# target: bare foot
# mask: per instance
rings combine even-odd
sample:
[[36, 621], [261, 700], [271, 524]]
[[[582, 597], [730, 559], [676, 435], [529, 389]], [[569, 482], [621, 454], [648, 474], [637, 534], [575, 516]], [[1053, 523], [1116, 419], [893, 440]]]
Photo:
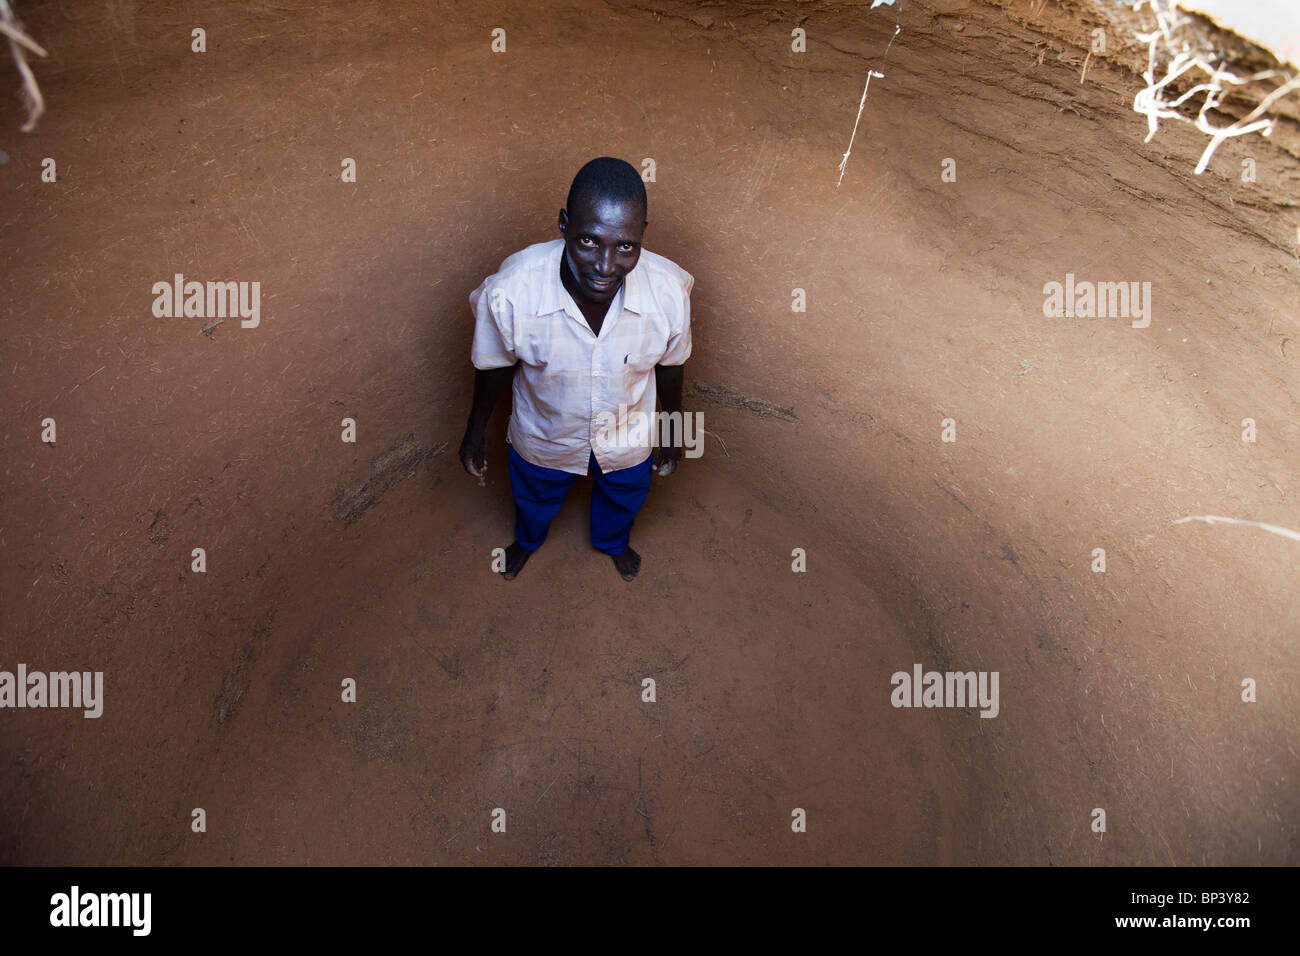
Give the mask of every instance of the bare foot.
[[629, 546], [620, 554], [611, 556], [617, 570], [625, 581], [632, 581], [638, 574], [641, 563], [641, 556]]
[[505, 552], [506, 562], [506, 567], [503, 573], [505, 581], [513, 580], [521, 570], [533, 552], [522, 548], [516, 540], [507, 547]]

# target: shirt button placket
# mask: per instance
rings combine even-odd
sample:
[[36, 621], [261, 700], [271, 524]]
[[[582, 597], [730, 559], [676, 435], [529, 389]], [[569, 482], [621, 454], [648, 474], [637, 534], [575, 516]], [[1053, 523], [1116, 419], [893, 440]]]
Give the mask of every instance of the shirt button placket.
[[604, 391], [602, 387], [602, 372], [600, 368], [600, 347], [595, 345], [592, 352], [591, 378], [592, 384], [590, 433], [591, 432], [593, 449], [598, 451], [600, 447], [597, 429], [598, 419], [604, 403]]

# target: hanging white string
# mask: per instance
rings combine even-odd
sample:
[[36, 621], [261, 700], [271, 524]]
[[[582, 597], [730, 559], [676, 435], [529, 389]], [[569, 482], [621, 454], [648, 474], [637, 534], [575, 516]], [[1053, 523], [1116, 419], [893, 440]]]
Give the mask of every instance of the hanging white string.
[[[845, 153], [839, 166], [840, 174], [837, 187], [841, 184], [851, 150], [867, 96], [871, 79], [875, 77], [884, 78], [884, 73], [873, 70], [869, 70], [850, 141], [849, 146]], [[901, 26], [896, 24], [896, 29], [887, 46], [882, 61], [882, 71], [885, 65], [889, 50], [894, 40], [901, 31]]]

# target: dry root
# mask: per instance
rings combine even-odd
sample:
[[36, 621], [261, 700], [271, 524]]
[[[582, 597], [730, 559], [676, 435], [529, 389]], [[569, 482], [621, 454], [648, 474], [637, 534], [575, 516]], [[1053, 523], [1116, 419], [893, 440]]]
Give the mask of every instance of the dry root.
[[[1188, 38], [1190, 18], [1177, 9], [1173, 0], [1135, 0], [1134, 11], [1149, 7], [1156, 19], [1156, 28], [1148, 33], [1136, 33], [1137, 39], [1148, 46], [1148, 66], [1143, 76], [1148, 85], [1134, 99], [1133, 110], [1148, 116], [1148, 143], [1155, 134], [1160, 118], [1189, 123], [1211, 138], [1194, 170], [1198, 175], [1206, 169], [1215, 150], [1227, 138], [1258, 132], [1267, 137], [1272, 130], [1275, 120], [1262, 117], [1278, 100], [1300, 87], [1300, 77], [1277, 69], [1240, 76], [1231, 71], [1221, 56]], [[1273, 80], [1281, 81], [1250, 113], [1225, 126], [1217, 126], [1210, 122], [1209, 112], [1218, 108], [1229, 88]], [[1204, 74], [1204, 79], [1173, 99], [1171, 84], [1193, 71]], [[1194, 118], [1178, 109], [1188, 102], [1195, 104], [1198, 97], [1203, 97]], [[1167, 58], [1161, 78], [1157, 79], [1157, 61]]]
[[23, 82], [22, 89], [23, 98], [28, 108], [28, 119], [21, 128], [23, 132], [31, 132], [45, 110], [44, 101], [34, 75], [26, 62], [25, 49], [41, 57], [47, 57], [47, 52], [24, 32], [20, 23], [15, 16], [7, 0], [0, 0], [0, 31], [7, 39], [13, 59]]

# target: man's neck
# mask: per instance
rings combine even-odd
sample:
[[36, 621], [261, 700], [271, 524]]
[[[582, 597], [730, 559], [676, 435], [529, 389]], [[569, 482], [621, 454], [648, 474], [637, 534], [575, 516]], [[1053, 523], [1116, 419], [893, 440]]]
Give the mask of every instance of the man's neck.
[[560, 268], [561, 280], [563, 286], [570, 295], [594, 333], [598, 336], [609, 308], [609, 303], [595, 303], [588, 300], [581, 294], [580, 287], [568, 268], [566, 260], [562, 256]]

